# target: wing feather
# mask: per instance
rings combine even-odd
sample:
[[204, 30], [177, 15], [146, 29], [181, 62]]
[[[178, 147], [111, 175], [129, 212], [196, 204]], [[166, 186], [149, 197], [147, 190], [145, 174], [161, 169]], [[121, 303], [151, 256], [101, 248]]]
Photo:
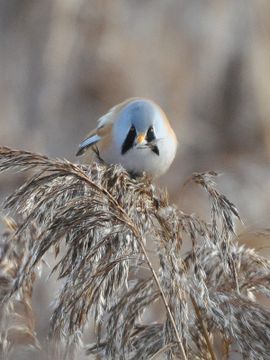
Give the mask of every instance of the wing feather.
[[79, 148], [76, 154], [76, 156], [79, 156], [83, 154], [87, 148], [91, 147], [92, 146], [99, 142], [101, 139], [100, 135], [94, 134], [91, 136], [86, 138], [79, 146]]

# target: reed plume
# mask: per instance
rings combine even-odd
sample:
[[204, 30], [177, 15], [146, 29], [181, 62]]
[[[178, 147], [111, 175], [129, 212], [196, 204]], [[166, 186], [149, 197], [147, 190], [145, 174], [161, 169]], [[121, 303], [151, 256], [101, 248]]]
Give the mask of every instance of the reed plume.
[[[108, 166], [98, 160], [89, 166], [74, 164], [66, 160], [53, 159], [37, 154], [0, 147], [0, 171], [14, 170], [23, 171], [30, 170], [29, 180], [6, 199], [3, 206], [8, 215], [8, 231], [3, 235], [0, 246], [0, 299], [2, 304], [0, 312], [0, 351], [7, 359], [11, 348], [19, 344], [40, 347], [35, 331], [33, 310], [31, 304], [32, 289], [40, 267], [47, 253], [53, 249], [55, 261], [52, 273], [56, 273], [62, 286], [55, 298], [48, 336], [52, 351], [60, 358], [71, 359], [76, 357], [77, 349], [83, 346], [89, 358], [93, 355], [100, 359], [230, 359], [235, 350], [245, 359], [270, 359], [270, 311], [256, 299], [269, 297], [270, 261], [260, 256], [253, 250], [238, 244], [235, 225], [239, 218], [237, 208], [216, 188], [215, 179], [217, 174], [213, 172], [193, 174], [190, 179], [208, 193], [211, 217], [202, 219], [194, 214], [187, 214], [169, 203], [167, 193], [156, 186], [145, 176], [133, 178], [119, 165]], [[82, 336], [89, 322], [93, 322], [96, 339], [94, 344], [84, 344]], [[147, 320], [147, 315], [157, 305], [161, 310], [157, 320]], [[11, 321], [18, 312], [17, 302], [23, 305], [24, 310], [20, 317], [20, 323]], [[190, 241], [191, 250], [184, 252], [182, 247], [183, 241]], [[154, 251], [148, 250], [151, 243]]]

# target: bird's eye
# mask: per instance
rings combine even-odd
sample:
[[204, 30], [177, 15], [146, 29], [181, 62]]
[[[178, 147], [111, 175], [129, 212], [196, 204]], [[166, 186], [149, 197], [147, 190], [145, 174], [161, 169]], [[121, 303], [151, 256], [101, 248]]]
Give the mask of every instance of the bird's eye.
[[135, 130], [135, 128], [133, 124], [130, 129], [131, 132], [134, 132]]
[[150, 126], [147, 132], [146, 138], [147, 142], [151, 142], [151, 141], [155, 140], [156, 137], [155, 136], [154, 130], [152, 126]]

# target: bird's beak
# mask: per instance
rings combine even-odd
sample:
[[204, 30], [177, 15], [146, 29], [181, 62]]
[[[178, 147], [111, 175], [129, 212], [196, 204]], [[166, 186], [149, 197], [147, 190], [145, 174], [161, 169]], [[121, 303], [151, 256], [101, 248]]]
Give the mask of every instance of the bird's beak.
[[140, 145], [145, 141], [145, 134], [141, 133], [139, 134], [138, 135], [136, 139], [136, 143]]

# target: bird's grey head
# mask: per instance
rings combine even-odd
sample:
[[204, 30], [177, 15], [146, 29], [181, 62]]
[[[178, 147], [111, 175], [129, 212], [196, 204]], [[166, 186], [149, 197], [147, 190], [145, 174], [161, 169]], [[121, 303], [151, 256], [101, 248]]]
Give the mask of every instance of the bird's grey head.
[[136, 100], [125, 106], [121, 113], [120, 118], [121, 116], [120, 122], [127, 124], [130, 128], [133, 125], [136, 129], [138, 133], [142, 133], [146, 131], [152, 124], [153, 127], [153, 122], [156, 110], [153, 103], [149, 101], [145, 100]]

